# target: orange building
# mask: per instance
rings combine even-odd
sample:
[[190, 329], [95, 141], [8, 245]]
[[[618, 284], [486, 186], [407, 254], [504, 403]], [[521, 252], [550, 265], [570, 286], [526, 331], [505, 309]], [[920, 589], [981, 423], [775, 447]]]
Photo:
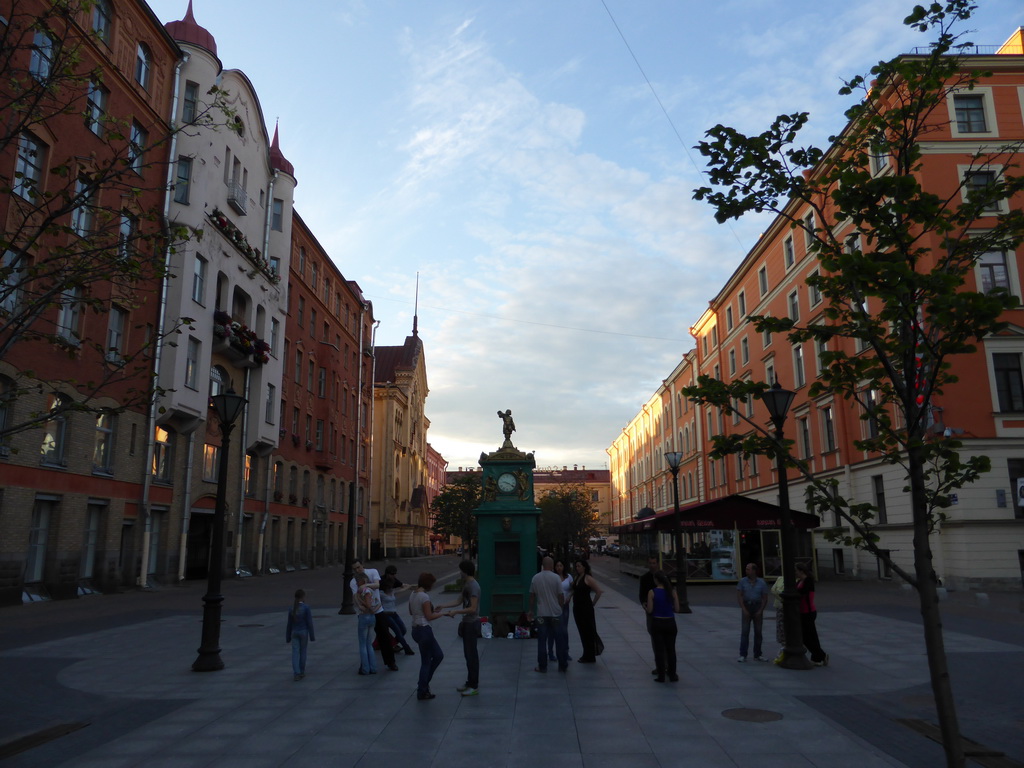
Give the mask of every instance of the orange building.
[[[828, 227], [842, 240], [855, 235], [850, 222], [818, 221], [812, 210], [792, 201], [784, 216], [775, 219], [691, 329], [697, 343], [610, 447], [613, 490], [613, 520], [619, 525], [634, 519], [642, 508], [672, 509], [672, 480], [663, 455], [670, 450], [684, 453], [679, 475], [681, 505], [740, 494], [776, 504], [778, 482], [773, 463], [763, 456], [707, 458], [711, 435], [747, 432], [739, 417], [688, 402], [680, 391], [702, 374], [724, 381], [775, 381], [797, 393], [786, 423], [786, 435], [817, 477], [837, 480], [840, 494], [852, 502], [872, 502], [881, 510], [875, 529], [896, 564], [912, 569], [911, 513], [904, 471], [856, 448], [853, 441], [868, 437], [873, 424], [856, 404], [825, 394], [811, 399], [808, 387], [820, 373], [822, 347], [815, 343], [792, 344], [783, 336], [757, 332], [745, 319], [749, 314], [790, 317], [804, 324], [821, 319], [825, 305], [820, 294], [805, 281], [820, 268], [803, 227], [792, 228], [790, 221], [806, 222], [807, 228]], [[948, 359], [959, 381], [933, 397], [930, 429], [960, 436], [964, 453], [990, 456], [993, 471], [959, 492], [933, 535], [936, 571], [945, 586], [959, 588], [990, 584], [1019, 586], [1024, 564], [1024, 404], [1024, 309], [1006, 312], [1007, 331], [979, 343], [977, 352]], [[969, 55], [964, 66], [990, 72], [971, 90], [950, 92], [947, 109], [923, 140], [920, 178], [924, 188], [944, 198], [960, 198], [969, 170], [977, 175], [976, 154], [989, 155], [985, 172], [999, 173], [1009, 161], [999, 148], [1024, 139], [1024, 58], [1019, 30], [997, 53]], [[978, 260], [969, 289], [983, 291], [999, 286], [1022, 298], [1022, 249], [1013, 252], [992, 252]], [[882, 578], [890, 576], [872, 555], [818, 538], [815, 545], [820, 572]], [[803, 480], [793, 472], [789, 478], [791, 507], [804, 510]], [[744, 414], [768, 421], [763, 404], [753, 401], [733, 404]], [[841, 519], [824, 519], [818, 532], [846, 532]], [[889, 173], [886, 157], [871, 157], [873, 175]], [[852, 340], [836, 340], [848, 354], [871, 353], [854, 347]], [[993, 213], [1023, 206], [1020, 197], [1002, 203]], [[937, 234], [927, 244], [934, 254], [943, 252]], [[970, 228], [984, 232], [987, 215], [982, 215]]]

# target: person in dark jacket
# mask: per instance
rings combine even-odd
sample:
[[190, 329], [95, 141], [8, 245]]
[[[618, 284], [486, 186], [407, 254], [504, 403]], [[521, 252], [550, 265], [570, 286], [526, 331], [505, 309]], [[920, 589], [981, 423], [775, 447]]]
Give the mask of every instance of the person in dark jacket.
[[[649, 555], [647, 562], [647, 566], [648, 570], [639, 577], [639, 601], [645, 612], [646, 627], [652, 643], [652, 650], [657, 657], [657, 650], [654, 643], [653, 622], [651, 614], [647, 610], [647, 599], [649, 594], [655, 587], [654, 575], [659, 569], [658, 557], [654, 555]], [[651, 669], [651, 674], [658, 674], [658, 668]]]
[[292, 645], [292, 662], [294, 681], [301, 680], [305, 675], [308, 642], [315, 641], [313, 618], [309, 606], [304, 602], [305, 590], [299, 589], [295, 593], [295, 601], [288, 614], [286, 630], [286, 642]]
[[810, 654], [811, 660], [816, 666], [827, 666], [829, 661], [828, 655], [821, 647], [816, 628], [815, 584], [813, 578], [805, 566], [799, 564], [795, 566], [796, 576], [796, 589], [800, 599], [800, 617], [803, 643]]

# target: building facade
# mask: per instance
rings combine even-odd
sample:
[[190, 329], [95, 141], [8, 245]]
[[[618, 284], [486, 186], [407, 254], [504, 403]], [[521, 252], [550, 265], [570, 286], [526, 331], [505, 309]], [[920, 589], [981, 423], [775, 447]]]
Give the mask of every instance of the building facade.
[[428, 390], [424, 349], [414, 321], [413, 331], [402, 346], [379, 346], [375, 348], [372, 479], [370, 499], [370, 557], [397, 557], [427, 554], [430, 544], [430, 527], [428, 489], [429, 477], [427, 432], [430, 424], [424, 411]]
[[[904, 470], [856, 447], [855, 441], [872, 436], [873, 422], [855, 402], [826, 394], [810, 397], [810, 386], [821, 372], [824, 346], [814, 342], [791, 344], [785, 336], [756, 332], [747, 315], [787, 316], [802, 324], [824, 321], [826, 302], [806, 280], [822, 267], [810, 249], [812, 232], [826, 228], [849, 246], [858, 235], [849, 221], [820, 220], [820, 212], [793, 202], [752, 248], [691, 329], [696, 344], [608, 449], [612, 465], [613, 518], [619, 525], [636, 518], [643, 508], [672, 509], [672, 478], [663, 456], [670, 450], [683, 453], [678, 487], [682, 504], [715, 500], [738, 494], [777, 504], [778, 480], [773, 463], [765, 457], [736, 455], [714, 460], [707, 456], [713, 435], [743, 434], [749, 429], [737, 415], [689, 402], [680, 392], [701, 374], [723, 381], [778, 382], [797, 393], [785, 427], [798, 455], [818, 479], [835, 479], [840, 494], [852, 502], [871, 502], [880, 510], [874, 529], [895, 563], [912, 570], [913, 554], [911, 512]], [[948, 358], [958, 380], [933, 397], [930, 430], [961, 437], [963, 454], [989, 456], [993, 470], [958, 492], [932, 537], [936, 571], [943, 584], [953, 588], [987, 585], [1019, 586], [1024, 570], [1024, 508], [1021, 503], [1024, 474], [1024, 378], [1024, 310], [1007, 311], [1005, 332], [984, 339], [975, 352]], [[970, 191], [969, 177], [1000, 172], [1011, 160], [1002, 148], [1024, 140], [1024, 58], [1019, 30], [997, 53], [968, 55], [964, 66], [990, 72], [970, 91], [952, 90], [921, 147], [919, 178], [924, 188], [944, 199], [959, 200]], [[849, 574], [866, 578], [889, 578], [885, 567], [871, 554], [827, 541], [820, 533], [850, 533], [842, 518], [823, 519], [816, 538], [817, 568], [824, 574]], [[991, 252], [979, 259], [967, 289], [985, 292], [997, 287], [1024, 297], [1021, 271], [1023, 252]], [[967, 231], [985, 232], [986, 216], [1021, 207], [1024, 201], [1013, 197], [979, 216]], [[789, 477], [792, 508], [803, 511], [805, 483], [795, 472]], [[732, 404], [743, 415], [768, 420], [763, 404], [752, 399]], [[873, 354], [850, 339], [833, 339], [848, 355]], [[891, 173], [885, 154], [870, 157], [872, 175]], [[944, 252], [939, 234], [925, 243], [932, 254]]]

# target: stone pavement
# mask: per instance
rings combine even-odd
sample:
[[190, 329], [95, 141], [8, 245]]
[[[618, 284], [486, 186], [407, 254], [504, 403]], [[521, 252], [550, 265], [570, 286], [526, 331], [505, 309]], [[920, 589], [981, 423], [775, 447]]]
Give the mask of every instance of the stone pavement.
[[[481, 693], [465, 699], [454, 690], [464, 679], [465, 668], [453, 620], [439, 619], [433, 624], [446, 656], [431, 685], [438, 698], [423, 703], [414, 697], [419, 658], [398, 656], [399, 671], [359, 677], [354, 616], [337, 616], [336, 608], [313, 605], [318, 641], [310, 645], [306, 679], [292, 681], [289, 646], [284, 643], [285, 605], [271, 613], [233, 615], [226, 604], [221, 641], [225, 670], [202, 674], [189, 671], [199, 639], [200, 613], [169, 615], [1, 652], [6, 685], [28, 678], [14, 695], [28, 713], [50, 706], [56, 725], [67, 711], [95, 712], [90, 725], [4, 760], [3, 767], [49, 766], [126, 768], [338, 766], [480, 768], [488, 766], [655, 768], [659, 766], [868, 768], [874, 766], [926, 768], [945, 764], [940, 746], [895, 720], [898, 716], [934, 720], [921, 633], [910, 601], [889, 611], [832, 610], [819, 615], [821, 640], [831, 657], [831, 666], [800, 672], [782, 670], [769, 663], [737, 664], [738, 609], [724, 601], [678, 617], [679, 684], [655, 684], [651, 677], [652, 656], [642, 614], [632, 597], [637, 584], [606, 560], [595, 569], [606, 590], [596, 612], [605, 650], [596, 665], [571, 664], [568, 674], [535, 674], [536, 640], [481, 639]], [[965, 736], [1024, 761], [1024, 704], [1018, 688], [1024, 672], [1024, 644], [1017, 624], [1003, 641], [977, 621], [953, 619], [945, 634]], [[782, 716], [766, 723], [729, 719], [729, 710], [762, 710]], [[777, 650], [770, 616], [766, 621], [766, 655]], [[456, 577], [452, 569], [439, 575], [435, 596], [444, 603], [439, 586]], [[575, 656], [580, 647], [573, 627], [569, 652]], [[0, 733], [0, 743], [19, 734]]]

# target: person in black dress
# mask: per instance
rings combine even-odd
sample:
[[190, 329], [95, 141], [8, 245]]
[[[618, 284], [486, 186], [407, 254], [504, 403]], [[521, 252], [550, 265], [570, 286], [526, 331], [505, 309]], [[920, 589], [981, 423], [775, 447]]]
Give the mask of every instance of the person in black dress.
[[603, 593], [600, 587], [592, 576], [589, 562], [581, 560], [575, 564], [576, 576], [573, 583], [573, 614], [580, 638], [583, 651], [578, 661], [582, 663], [595, 663], [597, 654], [597, 642], [598, 638], [594, 608]]

